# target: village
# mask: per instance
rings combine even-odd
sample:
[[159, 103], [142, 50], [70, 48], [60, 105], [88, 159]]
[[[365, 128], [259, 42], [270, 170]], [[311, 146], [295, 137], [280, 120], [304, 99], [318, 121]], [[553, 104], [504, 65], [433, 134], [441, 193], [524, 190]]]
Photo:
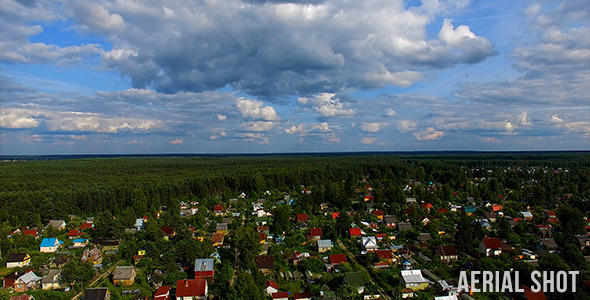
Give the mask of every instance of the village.
[[[434, 299], [441, 300], [464, 299], [546, 299], [542, 292], [533, 293], [523, 282], [524, 292], [512, 294], [484, 294], [457, 291], [459, 271], [480, 269], [524, 272], [549, 266], [555, 255], [582, 257], [582, 265], [590, 262], [590, 219], [582, 217], [587, 233], [575, 235], [577, 245], [561, 247], [564, 229], [571, 221], [559, 207], [536, 207], [505, 199], [511, 191], [507, 188], [493, 198], [483, 199], [452, 190], [446, 199], [441, 196], [443, 187], [440, 183], [409, 180], [399, 188], [404, 195], [393, 204], [383, 202], [375, 191], [370, 176], [359, 176], [351, 201], [353, 210], [340, 210], [328, 201], [310, 209], [305, 204], [315, 191], [313, 186], [303, 186], [297, 191], [265, 191], [253, 199], [243, 192], [230, 199], [217, 198], [203, 206], [197, 198], [181, 199], [176, 207], [162, 206], [141, 218], [130, 221], [108, 215], [82, 218], [73, 214], [63, 220], [51, 220], [42, 227], [14, 228], [4, 238], [14, 240], [15, 248], [11, 253], [2, 253], [2, 288], [9, 300], [48, 299], [73, 299], [96, 300], [121, 299], [232, 299], [232, 293], [252, 289], [251, 293], [264, 299], [289, 300], [320, 299]], [[470, 179], [466, 184], [476, 186], [490, 180], [479, 177]], [[573, 195], [564, 193], [557, 202], [567, 203]], [[587, 289], [590, 284], [587, 277], [582, 276]], [[497, 170], [485, 172], [491, 178]]]

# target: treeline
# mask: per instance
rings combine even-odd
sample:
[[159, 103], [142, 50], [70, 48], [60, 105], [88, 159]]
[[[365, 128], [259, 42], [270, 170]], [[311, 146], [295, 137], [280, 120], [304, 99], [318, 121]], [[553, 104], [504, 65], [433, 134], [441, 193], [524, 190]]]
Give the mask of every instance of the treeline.
[[[587, 201], [590, 184], [590, 153], [541, 153], [529, 154], [511, 153], [505, 154], [400, 155], [380, 154], [325, 156], [171, 157], [136, 157], [71, 159], [42, 161], [17, 161], [0, 163], [0, 222], [7, 222], [14, 226], [28, 226], [44, 224], [51, 219], [65, 219], [70, 214], [88, 216], [107, 211], [116, 216], [122, 215], [131, 206], [138, 217], [154, 212], [162, 205], [175, 209], [181, 199], [198, 198], [204, 206], [224, 202], [244, 192], [252, 199], [263, 197], [266, 190], [276, 197], [285, 191], [296, 197], [305, 197], [305, 204], [310, 212], [323, 202], [329, 202], [341, 210], [350, 209], [359, 183], [365, 177], [371, 180], [377, 201], [396, 203], [409, 196], [437, 203], [459, 197], [471, 196], [479, 200], [496, 201], [499, 194], [503, 199], [516, 200], [535, 205], [550, 205], [565, 193], [574, 194], [570, 202], [585, 214], [590, 208]], [[425, 184], [408, 192], [403, 192], [403, 187], [412, 181], [418, 181]], [[300, 196], [302, 186], [313, 191], [309, 196]], [[428, 188], [431, 184], [437, 187], [435, 192]], [[481, 181], [473, 183], [475, 178]]]

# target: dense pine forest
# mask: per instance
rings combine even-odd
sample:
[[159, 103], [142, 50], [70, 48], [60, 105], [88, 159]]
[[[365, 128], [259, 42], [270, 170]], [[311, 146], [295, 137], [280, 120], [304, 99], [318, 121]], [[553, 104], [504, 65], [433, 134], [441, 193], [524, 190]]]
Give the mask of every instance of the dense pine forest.
[[[0, 221], [16, 226], [28, 226], [46, 223], [50, 219], [67, 218], [68, 214], [87, 215], [108, 211], [117, 216], [122, 214], [128, 206], [133, 208], [137, 217], [156, 211], [161, 206], [176, 207], [181, 198], [196, 197], [211, 202], [222, 202], [244, 192], [254, 199], [266, 191], [297, 193], [301, 186], [313, 187], [314, 193], [301, 205], [315, 207], [324, 202], [331, 202], [340, 210], [352, 208], [350, 199], [354, 197], [354, 188], [363, 176], [371, 178], [379, 201], [395, 204], [405, 198], [402, 188], [410, 180], [436, 183], [441, 191], [435, 195], [423, 189], [412, 191], [421, 199], [438, 202], [450, 200], [454, 191], [485, 201], [495, 200], [498, 195], [530, 205], [553, 205], [565, 193], [573, 194], [570, 204], [586, 214], [590, 209], [590, 204], [587, 200], [590, 187], [590, 153], [501, 154], [407, 155], [318, 156], [204, 157], [135, 157], [54, 160], [42, 161], [4, 161], [0, 165]], [[490, 180], [476, 186], [465, 184], [472, 178], [490, 177], [487, 171], [494, 171]], [[518, 189], [528, 182], [525, 189]], [[502, 196], [508, 190], [513, 192]]]

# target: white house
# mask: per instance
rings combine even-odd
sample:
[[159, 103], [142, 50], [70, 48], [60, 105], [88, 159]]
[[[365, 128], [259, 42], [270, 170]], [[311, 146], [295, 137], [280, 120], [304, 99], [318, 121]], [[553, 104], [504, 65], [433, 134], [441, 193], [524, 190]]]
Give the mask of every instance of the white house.
[[378, 248], [376, 239], [374, 236], [371, 236], [367, 237], [362, 237], [361, 241], [362, 243], [362, 245], [366, 251], [374, 251]]

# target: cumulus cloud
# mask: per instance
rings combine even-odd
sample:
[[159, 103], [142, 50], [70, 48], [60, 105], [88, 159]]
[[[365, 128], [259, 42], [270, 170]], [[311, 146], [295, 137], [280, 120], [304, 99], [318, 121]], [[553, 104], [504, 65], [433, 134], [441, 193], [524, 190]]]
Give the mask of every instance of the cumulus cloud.
[[424, 132], [418, 132], [414, 133], [414, 135], [417, 140], [436, 140], [444, 136], [444, 132], [436, 130], [435, 128], [431, 127], [430, 127]]
[[390, 123], [385, 122], [375, 123], [367, 123], [363, 122], [362, 124], [361, 122], [361, 130], [364, 132], [368, 132], [375, 133], [379, 132], [389, 124]]
[[170, 141], [171, 144], [175, 145], [182, 144], [183, 142], [183, 140], [181, 140], [177, 138], [177, 139]]
[[299, 97], [298, 102], [302, 105], [311, 105], [315, 111], [322, 115], [326, 117], [343, 116], [350, 116], [355, 114], [355, 111], [352, 109], [345, 109], [339, 98], [335, 98], [335, 94], [331, 93], [322, 93], [314, 95], [312, 98], [303, 97]]
[[171, 1], [164, 5], [150, 2], [114, 1], [99, 1], [94, 2], [74, 1], [63, 7], [63, 15], [74, 18], [73, 27], [83, 32], [104, 34], [112, 44], [111, 50], [103, 52], [104, 65], [129, 77], [135, 88], [152, 87], [162, 92], [217, 90], [229, 85], [235, 89], [261, 98], [274, 99], [297, 94], [315, 94], [321, 92], [338, 92], [345, 88], [372, 89], [388, 85], [408, 86], [423, 78], [422, 72], [425, 68], [477, 63], [495, 54], [493, 44], [485, 38], [476, 35], [465, 25], [453, 26], [450, 20], [444, 22], [437, 37], [429, 38], [426, 28], [436, 20], [436, 16], [464, 9], [470, 1], [428, 1], [418, 8], [405, 7], [398, 1], [354, 2], [338, 0], [312, 1]]
[[396, 115], [398, 113], [392, 108], [387, 108], [385, 111], [385, 115], [389, 117], [392, 117]]
[[146, 131], [155, 129], [162, 126], [161, 120], [113, 117], [105, 117], [98, 114], [66, 111], [52, 111], [40, 109], [30, 109], [8, 108], [0, 110], [0, 127], [9, 128], [29, 128], [38, 127], [42, 124], [50, 131], [76, 131], [87, 132], [114, 133], [124, 131]]
[[261, 121], [257, 121], [255, 122], [248, 122], [244, 124], [244, 129], [248, 131], [253, 131], [258, 132], [265, 131], [269, 131], [276, 127], [276, 123], [274, 122]]
[[220, 121], [225, 121], [227, 118], [227, 116], [222, 114], [217, 114], [217, 119]]
[[236, 101], [236, 106], [240, 112], [242, 116], [250, 118], [263, 120], [268, 121], [276, 121], [280, 119], [272, 106], [267, 106], [263, 107], [264, 103], [258, 100], [252, 100], [241, 98]]
[[398, 122], [398, 130], [400, 130], [402, 132], [406, 132], [413, 131], [416, 129], [417, 125], [417, 123], [413, 121], [409, 120], [402, 120]]
[[260, 144], [269, 144], [269, 141], [268, 137], [266, 137], [259, 133], [239, 133], [235, 136], [239, 137], [241, 141], [249, 142], [253, 142], [257, 141]]

